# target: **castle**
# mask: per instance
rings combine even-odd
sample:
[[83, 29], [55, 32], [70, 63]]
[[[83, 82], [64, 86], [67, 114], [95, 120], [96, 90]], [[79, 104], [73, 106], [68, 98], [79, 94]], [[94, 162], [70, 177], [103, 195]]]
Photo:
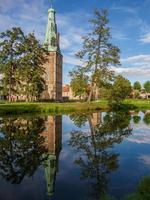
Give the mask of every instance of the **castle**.
[[45, 99], [50, 100], [48, 99], [59, 101], [72, 99], [77, 100], [86, 98], [83, 96], [84, 97], [75, 96], [69, 84], [64, 85], [62, 84], [63, 68], [63, 57], [61, 53], [60, 47], [59, 34], [57, 30], [56, 15], [55, 9], [51, 8], [48, 11], [48, 19], [45, 37], [44, 44], [45, 48], [47, 48], [48, 52], [48, 59], [47, 63], [44, 64], [45, 72], [44, 79], [46, 83], [46, 87], [45, 90], [42, 95], [42, 99]]
[[60, 50], [59, 39], [59, 34], [57, 31], [57, 27], [55, 13], [56, 13], [54, 9], [52, 8], [51, 7], [48, 11], [48, 19], [45, 38], [44, 44], [46, 47], [49, 53], [48, 55], [48, 59], [47, 63], [44, 64], [45, 72], [45, 77], [44, 77], [46, 84], [45, 93], [44, 91], [43, 98], [46, 99], [51, 99], [61, 101], [62, 99], [62, 62], [63, 58]]

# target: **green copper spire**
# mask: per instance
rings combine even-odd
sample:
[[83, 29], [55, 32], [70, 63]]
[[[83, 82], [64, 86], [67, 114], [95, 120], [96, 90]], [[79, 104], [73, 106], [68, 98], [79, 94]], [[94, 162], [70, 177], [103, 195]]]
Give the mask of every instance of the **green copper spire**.
[[59, 46], [59, 34], [57, 32], [57, 26], [56, 22], [55, 13], [56, 13], [54, 9], [51, 7], [48, 11], [48, 20], [46, 32], [44, 44], [45, 45], [48, 47], [48, 51], [60, 51]]
[[47, 185], [47, 192], [48, 196], [52, 196], [54, 192], [54, 187], [55, 183], [56, 173], [57, 168], [56, 166], [57, 162], [56, 157], [55, 155], [49, 155], [47, 159], [44, 164], [45, 164], [45, 173]]

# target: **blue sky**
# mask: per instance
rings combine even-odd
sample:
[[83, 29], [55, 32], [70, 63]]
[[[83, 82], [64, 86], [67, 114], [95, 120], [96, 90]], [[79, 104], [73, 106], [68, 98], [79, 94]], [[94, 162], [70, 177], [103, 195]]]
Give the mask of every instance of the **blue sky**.
[[[85, 35], [89, 30], [88, 20], [92, 15], [94, 8], [109, 8], [109, 14], [110, 24], [112, 35], [112, 42], [118, 46], [121, 50], [121, 62], [122, 66], [115, 69], [116, 73], [120, 73], [132, 81], [139, 80], [143, 82], [150, 79], [150, 16], [149, 12], [150, 8], [150, 0], [54, 0], [53, 6], [57, 12], [57, 19], [58, 29], [61, 35], [61, 49], [64, 57], [63, 76], [64, 83], [68, 83], [70, 79], [68, 73], [79, 61], [74, 56], [75, 52], [81, 48], [82, 41], [81, 36]], [[47, 18], [47, 11], [51, 4], [49, 0], [0, 0], [0, 32], [5, 30], [14, 26], [20, 26], [27, 33], [34, 31], [41, 42], [43, 41], [46, 28]]]

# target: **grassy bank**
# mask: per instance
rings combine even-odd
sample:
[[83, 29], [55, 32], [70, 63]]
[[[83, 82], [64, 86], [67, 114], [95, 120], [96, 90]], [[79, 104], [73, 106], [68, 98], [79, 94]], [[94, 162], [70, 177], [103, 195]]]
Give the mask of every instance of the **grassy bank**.
[[[104, 111], [109, 109], [109, 107], [107, 101], [102, 100], [98, 102], [85, 103], [87, 102], [76, 102], [56, 103], [15, 103], [1, 102], [0, 105], [0, 114], [14, 114], [33, 113], [50, 113], [59, 114], [75, 112], [84, 112], [98, 110], [102, 110]], [[131, 100], [125, 100], [124, 103], [124, 107], [128, 105], [128, 106], [132, 108], [133, 107], [136, 109], [143, 110], [141, 109], [147, 110], [145, 109], [150, 109], [150, 100], [133, 100], [129, 99]]]
[[98, 102], [94, 102], [90, 103], [83, 102], [79, 102], [53, 103], [8, 103], [4, 102], [0, 104], [0, 114], [14, 114], [31, 113], [58, 113], [63, 114], [61, 113], [79, 112], [83, 112], [97, 110], [104, 110], [108, 109], [108, 106], [106, 101], [102, 101]]
[[132, 105], [136, 107], [136, 109], [143, 110], [143, 109], [146, 110], [150, 110], [150, 100], [146, 100], [136, 99], [127, 99], [129, 100], [125, 100], [124, 103], [125, 104], [127, 104]]

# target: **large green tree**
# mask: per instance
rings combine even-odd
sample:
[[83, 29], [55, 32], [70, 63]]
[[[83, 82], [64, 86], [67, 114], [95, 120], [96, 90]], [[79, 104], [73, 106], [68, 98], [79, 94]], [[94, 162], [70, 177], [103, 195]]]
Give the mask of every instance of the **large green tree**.
[[89, 77], [88, 76], [84, 74], [84, 70], [79, 66], [78, 65], [78, 70], [76, 70], [76, 69], [71, 72], [70, 71], [70, 76], [72, 77], [70, 85], [75, 95], [75, 96], [79, 96], [81, 98], [82, 96], [87, 97], [89, 92], [88, 81]]
[[2, 32], [0, 35], [0, 73], [3, 74], [3, 79], [2, 81], [4, 94], [9, 96], [8, 97], [9, 101], [11, 101], [12, 97], [15, 93], [16, 85], [16, 81], [15, 76], [18, 65], [18, 60], [21, 54], [20, 46], [24, 39], [24, 35], [21, 29], [19, 28], [13, 28], [10, 30], [5, 31], [7, 32]]
[[123, 101], [125, 98], [129, 97], [132, 91], [132, 89], [130, 81], [124, 78], [123, 76], [119, 75], [115, 78], [115, 80], [111, 90], [110, 99], [111, 102], [119, 103]]
[[139, 90], [140, 91], [142, 87], [141, 88], [141, 83], [138, 81], [136, 81], [133, 86], [133, 87], [135, 90]]
[[[98, 88], [102, 87], [108, 84], [109, 84], [112, 79], [113, 74], [113, 70], [111, 70], [110, 66], [117, 66], [120, 64], [119, 57], [120, 59], [119, 54], [120, 52], [118, 47], [114, 46], [111, 42], [111, 36], [110, 29], [108, 26], [108, 11], [105, 9], [101, 9], [99, 10], [95, 10], [93, 18], [89, 21], [91, 25], [91, 32], [86, 35], [83, 39], [83, 43], [82, 48], [76, 55], [82, 62], [82, 68], [84, 72], [84, 74], [88, 76], [89, 78], [90, 90], [88, 98], [88, 101], [91, 101], [92, 96], [94, 91]], [[78, 71], [78, 68], [75, 69]]]
[[40, 95], [43, 91], [45, 87], [44, 75], [45, 71], [43, 65], [47, 60], [47, 50], [41, 46], [40, 42], [36, 39], [34, 33], [27, 35], [22, 45], [22, 49], [23, 55], [20, 59], [20, 66], [18, 73], [21, 84], [23, 88], [23, 90], [22, 90], [26, 96], [26, 100], [29, 101], [37, 99], [39, 99]]
[[144, 87], [145, 91], [149, 93], [150, 91], [150, 81], [146, 81], [144, 84]]
[[3, 94], [7, 96], [9, 101], [13, 101], [13, 97], [25, 96], [27, 101], [35, 100], [39, 98], [41, 94], [45, 87], [45, 83], [43, 78], [45, 71], [43, 65], [47, 60], [47, 51], [40, 43], [35, 37], [33, 33], [26, 36], [20, 28], [13, 28], [7, 31], [0, 34], [0, 72], [3, 76], [1, 83], [2, 85]]

